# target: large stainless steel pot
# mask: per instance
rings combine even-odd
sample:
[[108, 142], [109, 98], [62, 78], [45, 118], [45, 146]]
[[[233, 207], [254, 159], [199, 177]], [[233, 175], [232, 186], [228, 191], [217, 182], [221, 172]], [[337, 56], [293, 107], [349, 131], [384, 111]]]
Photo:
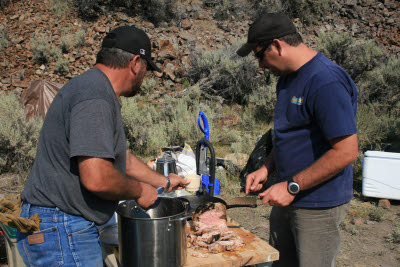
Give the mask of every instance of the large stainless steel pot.
[[123, 267], [157, 267], [161, 266], [166, 267], [173, 267], [182, 266], [186, 261], [187, 244], [186, 237], [186, 219], [192, 215], [188, 212], [189, 206], [185, 201], [175, 198], [159, 197], [155, 204], [149, 210], [144, 210], [133, 200], [127, 201], [120, 203], [117, 210], [118, 216], [119, 256], [121, 263]]

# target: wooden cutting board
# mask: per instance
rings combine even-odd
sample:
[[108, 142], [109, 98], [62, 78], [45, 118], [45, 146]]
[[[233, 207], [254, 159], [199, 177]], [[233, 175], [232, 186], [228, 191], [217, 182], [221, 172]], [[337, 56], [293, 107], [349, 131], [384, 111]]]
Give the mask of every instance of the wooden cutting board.
[[279, 259], [279, 252], [268, 244], [268, 243], [262, 240], [249, 231], [245, 229], [232, 219], [228, 218], [228, 227], [241, 236], [245, 244], [245, 246], [239, 250], [233, 252], [227, 251], [216, 254], [208, 253], [208, 258], [198, 258], [191, 255], [195, 251], [205, 253], [205, 250], [193, 250], [192, 248], [188, 248], [187, 253], [187, 259], [186, 264], [182, 267], [237, 267], [275, 261]]

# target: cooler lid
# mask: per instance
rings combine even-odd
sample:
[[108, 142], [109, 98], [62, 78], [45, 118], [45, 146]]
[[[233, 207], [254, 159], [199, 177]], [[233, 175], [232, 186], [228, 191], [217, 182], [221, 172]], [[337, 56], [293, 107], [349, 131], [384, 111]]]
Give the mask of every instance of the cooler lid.
[[385, 158], [394, 159], [400, 159], [400, 153], [391, 152], [377, 151], [367, 151], [363, 154], [367, 157]]

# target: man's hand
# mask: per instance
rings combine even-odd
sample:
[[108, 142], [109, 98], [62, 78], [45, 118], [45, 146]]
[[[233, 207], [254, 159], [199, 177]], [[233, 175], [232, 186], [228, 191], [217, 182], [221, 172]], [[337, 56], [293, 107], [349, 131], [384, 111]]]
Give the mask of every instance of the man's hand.
[[148, 208], [154, 204], [158, 197], [158, 193], [156, 189], [152, 186], [148, 184], [142, 183], [140, 183], [142, 189], [140, 197], [135, 201], [139, 204], [138, 205], [145, 209]]
[[263, 205], [264, 204], [268, 204], [272, 206], [280, 206], [282, 207], [287, 206], [294, 200], [295, 196], [294, 196], [288, 192], [287, 188], [288, 182], [286, 181], [274, 185], [258, 195], [262, 200]]
[[167, 176], [170, 178], [170, 184], [169, 188], [166, 189], [166, 192], [170, 192], [176, 190], [182, 189], [186, 187], [190, 182], [189, 180], [186, 180], [179, 176], [175, 174], [171, 173]]
[[260, 169], [251, 173], [246, 176], [246, 186], [245, 190], [246, 196], [251, 191], [257, 191], [261, 190], [263, 184], [267, 181], [268, 175], [268, 170], [264, 164]]

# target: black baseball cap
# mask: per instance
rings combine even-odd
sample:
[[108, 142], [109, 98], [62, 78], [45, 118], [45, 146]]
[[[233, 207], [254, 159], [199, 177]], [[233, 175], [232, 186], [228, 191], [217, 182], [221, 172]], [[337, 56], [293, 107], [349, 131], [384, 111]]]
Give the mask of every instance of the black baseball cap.
[[149, 38], [146, 33], [142, 30], [132, 25], [133, 26], [122, 26], [112, 30], [104, 38], [102, 43], [102, 47], [109, 48], [118, 48], [127, 52], [137, 55], [146, 60], [151, 70], [154, 70], [158, 72], [162, 72], [151, 59], [151, 43]]
[[237, 54], [242, 57], [247, 56], [250, 52], [254, 50], [260, 42], [267, 41], [282, 37], [289, 34], [296, 33], [296, 27], [288, 16], [282, 13], [263, 13], [251, 24], [249, 29], [247, 42], [241, 48], [237, 50]]

